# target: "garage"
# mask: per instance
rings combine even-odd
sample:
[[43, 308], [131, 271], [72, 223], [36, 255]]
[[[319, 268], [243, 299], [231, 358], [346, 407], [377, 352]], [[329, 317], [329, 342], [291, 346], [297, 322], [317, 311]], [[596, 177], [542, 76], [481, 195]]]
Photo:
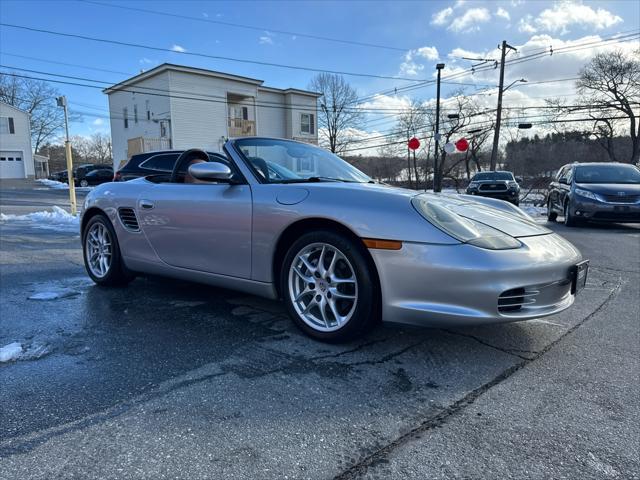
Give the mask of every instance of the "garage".
[[22, 152], [18, 151], [0, 151], [0, 178], [25, 178], [25, 164]]

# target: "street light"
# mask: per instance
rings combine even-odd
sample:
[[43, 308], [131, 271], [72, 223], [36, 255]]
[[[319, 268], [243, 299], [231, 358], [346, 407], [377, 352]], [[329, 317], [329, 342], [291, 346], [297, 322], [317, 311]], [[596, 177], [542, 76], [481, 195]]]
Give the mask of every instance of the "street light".
[[501, 121], [502, 107], [502, 99], [503, 93], [517, 83], [524, 83], [528, 80], [522, 78], [513, 82], [505, 88], [502, 88], [504, 76], [504, 64], [505, 48], [509, 46], [503, 41], [502, 62], [500, 84], [498, 91], [498, 101], [496, 115], [496, 123], [494, 135], [491, 159], [491, 171], [495, 170], [498, 151]]
[[502, 90], [503, 92], [503, 93], [517, 83], [527, 83], [527, 80], [523, 78], [516, 80]]
[[73, 174], [73, 168], [72, 153], [69, 135], [68, 120], [67, 101], [65, 96], [56, 97], [57, 106], [64, 108], [65, 128], [66, 135], [65, 146], [65, 151], [68, 174], [69, 192], [71, 211], [72, 216], [77, 214], [77, 207], [75, 191], [75, 186]]

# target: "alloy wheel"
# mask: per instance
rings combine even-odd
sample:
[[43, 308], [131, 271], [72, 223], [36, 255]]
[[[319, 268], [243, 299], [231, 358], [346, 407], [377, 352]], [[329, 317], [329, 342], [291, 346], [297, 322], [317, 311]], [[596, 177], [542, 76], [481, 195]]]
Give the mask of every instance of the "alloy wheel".
[[99, 278], [105, 277], [108, 273], [111, 266], [113, 255], [113, 245], [110, 233], [106, 226], [98, 222], [91, 225], [85, 237], [85, 253], [88, 266], [92, 274]]
[[344, 254], [338, 248], [326, 243], [314, 243], [304, 247], [301, 251], [296, 254], [289, 271], [288, 280], [289, 294], [294, 308], [299, 317], [308, 325], [315, 330], [325, 332], [335, 331], [343, 327], [352, 317], [358, 303], [358, 283], [354, 268]]

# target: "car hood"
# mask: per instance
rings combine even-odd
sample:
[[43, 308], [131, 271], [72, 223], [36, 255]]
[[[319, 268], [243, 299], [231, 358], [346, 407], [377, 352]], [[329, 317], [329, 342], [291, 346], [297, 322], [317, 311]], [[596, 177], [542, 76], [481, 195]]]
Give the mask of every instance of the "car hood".
[[326, 182], [304, 184], [304, 188], [310, 190], [336, 190], [335, 197], [344, 197], [337, 190], [361, 190], [363, 194], [370, 196], [370, 205], [391, 205], [398, 202], [408, 204], [409, 208], [414, 209], [410, 204], [411, 199], [419, 195], [428, 202], [435, 202], [459, 215], [482, 223], [514, 237], [523, 237], [548, 234], [552, 232], [543, 226], [538, 224], [522, 210], [506, 202], [481, 198], [475, 200], [473, 196], [443, 193], [422, 193], [412, 190], [379, 184], [365, 184]]
[[576, 187], [596, 193], [608, 195], [616, 195], [622, 192], [626, 195], [640, 195], [640, 184], [624, 184], [622, 183], [614, 184], [584, 183], [576, 183]]

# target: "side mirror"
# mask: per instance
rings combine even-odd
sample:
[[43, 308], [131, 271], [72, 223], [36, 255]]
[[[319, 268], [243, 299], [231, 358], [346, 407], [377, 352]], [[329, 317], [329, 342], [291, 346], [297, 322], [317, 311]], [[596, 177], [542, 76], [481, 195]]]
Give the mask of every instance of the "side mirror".
[[232, 173], [228, 166], [219, 162], [203, 162], [191, 165], [188, 169], [189, 174], [196, 179], [203, 181], [216, 181], [229, 182], [231, 181]]
[[562, 184], [568, 185], [569, 184], [568, 179], [567, 177], [562, 177], [559, 179], [559, 183]]
[[518, 176], [519, 177], [515, 177], [516, 182], [519, 184], [521, 184], [523, 182], [523, 178]]

